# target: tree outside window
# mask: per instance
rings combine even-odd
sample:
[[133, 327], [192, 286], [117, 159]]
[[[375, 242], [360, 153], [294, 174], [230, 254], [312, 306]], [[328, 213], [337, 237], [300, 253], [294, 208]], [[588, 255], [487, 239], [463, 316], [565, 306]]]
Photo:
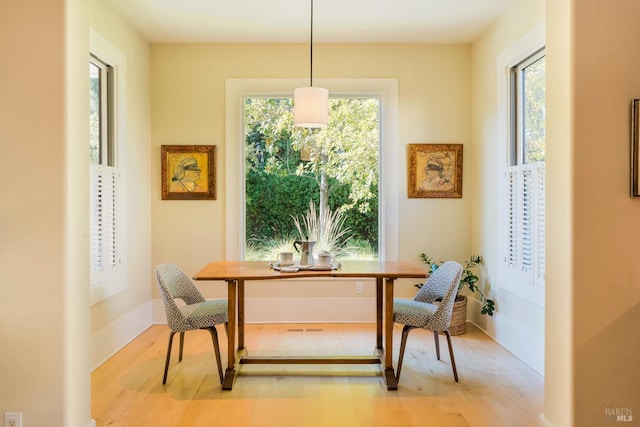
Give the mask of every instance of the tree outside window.
[[[376, 98], [336, 98], [330, 100], [329, 126], [322, 130], [299, 129], [293, 126], [293, 103], [291, 98], [246, 98], [245, 106], [246, 259], [274, 259], [274, 255], [281, 250], [290, 250], [292, 242], [297, 238], [312, 238], [303, 234], [311, 232], [318, 241], [318, 249], [324, 249], [344, 258], [376, 258], [378, 250], [378, 191], [380, 135], [379, 122], [380, 100]], [[315, 218], [317, 231], [309, 230], [304, 227], [310, 217]], [[296, 222], [303, 225], [299, 231]]]

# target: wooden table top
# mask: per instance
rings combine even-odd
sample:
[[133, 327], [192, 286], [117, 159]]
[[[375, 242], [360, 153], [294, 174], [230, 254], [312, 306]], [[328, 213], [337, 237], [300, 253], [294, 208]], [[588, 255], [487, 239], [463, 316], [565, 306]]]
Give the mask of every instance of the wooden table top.
[[424, 268], [408, 262], [362, 261], [340, 261], [341, 267], [335, 270], [301, 270], [297, 272], [283, 272], [272, 269], [268, 261], [215, 261], [208, 264], [193, 276], [193, 280], [258, 280], [281, 279], [309, 277], [355, 277], [388, 278], [394, 279], [401, 278], [426, 278], [427, 274]]

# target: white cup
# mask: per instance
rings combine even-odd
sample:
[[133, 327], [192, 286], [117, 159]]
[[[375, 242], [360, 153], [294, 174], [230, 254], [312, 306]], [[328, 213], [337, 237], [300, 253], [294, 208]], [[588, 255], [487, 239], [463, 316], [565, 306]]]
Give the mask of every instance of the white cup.
[[317, 265], [322, 266], [329, 266], [333, 263], [333, 258], [330, 254], [326, 253], [319, 253], [317, 259], [318, 259], [317, 264]]
[[293, 265], [293, 253], [291, 252], [283, 252], [279, 253], [279, 265], [282, 266], [288, 266]]

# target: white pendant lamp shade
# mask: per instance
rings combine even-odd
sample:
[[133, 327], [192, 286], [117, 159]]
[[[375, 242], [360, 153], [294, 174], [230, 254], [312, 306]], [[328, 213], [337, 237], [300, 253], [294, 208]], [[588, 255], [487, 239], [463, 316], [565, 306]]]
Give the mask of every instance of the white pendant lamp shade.
[[294, 89], [294, 122], [296, 126], [308, 128], [322, 128], [327, 126], [328, 122], [328, 89], [317, 87], [302, 87]]
[[309, 87], [298, 88], [294, 90], [294, 124], [299, 127], [308, 128], [323, 128], [327, 126], [328, 122], [328, 90], [324, 88], [313, 87], [313, 0], [310, 0], [310, 7], [310, 70]]

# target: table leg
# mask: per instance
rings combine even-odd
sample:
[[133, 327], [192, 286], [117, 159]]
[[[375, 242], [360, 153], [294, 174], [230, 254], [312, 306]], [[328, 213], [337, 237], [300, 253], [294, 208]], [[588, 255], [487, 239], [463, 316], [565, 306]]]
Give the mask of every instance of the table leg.
[[227, 367], [222, 386], [222, 390], [232, 390], [235, 377], [235, 369], [236, 361], [235, 357], [236, 351], [235, 341], [236, 331], [236, 323], [237, 315], [236, 311], [237, 307], [237, 297], [236, 293], [237, 289], [237, 282], [234, 280], [227, 280], [228, 288], [228, 325], [227, 329], [228, 347], [228, 358]]
[[245, 291], [244, 280], [240, 279], [237, 282], [238, 320], [237, 326], [238, 334], [238, 350], [245, 350]]
[[396, 381], [392, 358], [393, 352], [393, 288], [394, 278], [387, 278], [385, 285], [385, 308], [385, 333], [384, 374], [388, 390], [397, 390], [397, 381]]
[[379, 351], [383, 350], [383, 278], [376, 278], [376, 349]]

